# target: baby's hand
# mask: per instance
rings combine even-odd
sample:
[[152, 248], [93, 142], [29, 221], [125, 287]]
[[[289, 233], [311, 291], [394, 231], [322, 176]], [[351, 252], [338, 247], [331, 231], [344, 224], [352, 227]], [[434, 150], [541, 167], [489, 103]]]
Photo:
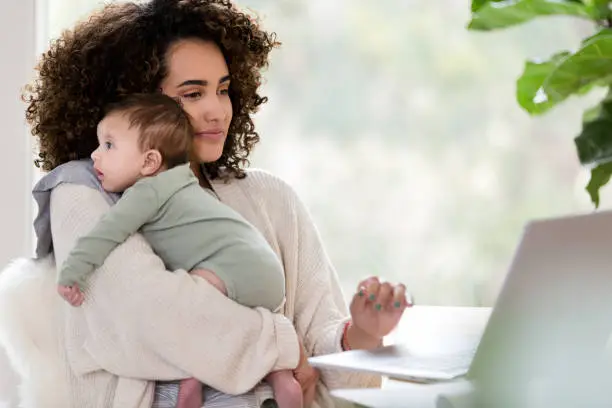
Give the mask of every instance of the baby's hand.
[[76, 284], [71, 286], [58, 285], [58, 292], [67, 302], [76, 307], [81, 305], [84, 300], [84, 296], [82, 292]]

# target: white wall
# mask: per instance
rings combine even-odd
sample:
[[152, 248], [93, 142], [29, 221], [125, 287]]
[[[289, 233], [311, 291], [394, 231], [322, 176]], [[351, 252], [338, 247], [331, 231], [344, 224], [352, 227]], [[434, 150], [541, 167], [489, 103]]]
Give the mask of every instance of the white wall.
[[[22, 87], [32, 77], [36, 56], [36, 25], [35, 0], [4, 1], [0, 16], [0, 92], [0, 122], [1, 126], [0, 143], [0, 230], [2, 234], [0, 238], [0, 267], [4, 266], [9, 260], [18, 256], [30, 255], [32, 246], [31, 222], [32, 218], [32, 201], [30, 197], [33, 169], [31, 155], [32, 143], [26, 129], [24, 117], [24, 104], [19, 100]], [[9, 368], [3, 350], [0, 350], [0, 407], [3, 401], [14, 401], [16, 380]]]
[[35, 15], [34, 0], [21, 0], [11, 3], [10, 7], [3, 7], [0, 17], [0, 53], [0, 121], [2, 128], [0, 139], [0, 165], [1, 191], [0, 224], [2, 233], [0, 249], [0, 265], [17, 256], [30, 254], [32, 238], [31, 233], [32, 206], [30, 194], [33, 170], [31, 153], [33, 143], [26, 129], [24, 114], [25, 104], [20, 101], [22, 87], [32, 78], [36, 57]]

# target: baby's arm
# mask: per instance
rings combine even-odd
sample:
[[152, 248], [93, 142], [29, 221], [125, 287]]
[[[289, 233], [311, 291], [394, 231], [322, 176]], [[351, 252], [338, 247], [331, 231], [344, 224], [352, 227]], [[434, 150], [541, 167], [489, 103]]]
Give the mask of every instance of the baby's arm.
[[[143, 237], [137, 232], [112, 252], [98, 271], [92, 275], [91, 296], [79, 311], [65, 310], [64, 316], [69, 326], [83, 329], [67, 331], [66, 354], [75, 366], [91, 369], [96, 367], [121, 377], [140, 379], [172, 380], [193, 377], [224, 393], [241, 394], [251, 390], [268, 372], [296, 368], [299, 358], [298, 339], [291, 321], [281, 314], [274, 314], [262, 308], [250, 309], [229, 300], [203, 279], [198, 279], [180, 270], [169, 273]], [[100, 192], [85, 186], [64, 183], [53, 190], [51, 201], [51, 223], [55, 256], [59, 266], [66, 257], [80, 236], [88, 232], [110, 208]], [[82, 350], [83, 338], [87, 338], [87, 348]]]
[[147, 183], [138, 183], [125, 192], [120, 200], [101, 218], [90, 232], [78, 239], [75, 245], [60, 268], [58, 282], [58, 292], [70, 303], [76, 306], [80, 305], [83, 300], [82, 290], [85, 286], [87, 277], [103, 264], [108, 255], [119, 245], [138, 230], [155, 215], [159, 208], [156, 191]]
[[227, 296], [227, 289], [225, 283], [213, 272], [209, 270], [203, 269], [196, 269], [189, 272], [193, 275], [195, 275], [205, 279], [213, 286], [226, 296]]

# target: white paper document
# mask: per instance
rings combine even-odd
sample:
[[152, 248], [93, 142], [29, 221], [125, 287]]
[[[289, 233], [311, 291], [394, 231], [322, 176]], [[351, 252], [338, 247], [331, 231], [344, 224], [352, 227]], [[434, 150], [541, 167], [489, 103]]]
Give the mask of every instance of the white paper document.
[[309, 362], [313, 367], [365, 372], [382, 375], [404, 380], [422, 382], [451, 380], [466, 374], [474, 354], [475, 346], [459, 351], [419, 354], [412, 351], [406, 346], [393, 345], [373, 350], [356, 350], [310, 358]]

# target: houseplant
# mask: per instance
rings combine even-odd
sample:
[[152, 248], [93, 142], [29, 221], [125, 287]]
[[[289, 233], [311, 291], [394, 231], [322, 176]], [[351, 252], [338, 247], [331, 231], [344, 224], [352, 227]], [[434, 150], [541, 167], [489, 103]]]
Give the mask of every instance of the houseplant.
[[612, 175], [612, 0], [471, 0], [471, 19], [467, 28], [476, 31], [487, 31], [496, 30], [524, 23], [536, 18], [554, 15], [563, 15], [593, 22], [593, 32], [583, 40], [577, 50], [563, 50], [542, 60], [528, 60], [525, 64], [523, 73], [517, 81], [516, 92], [517, 101], [523, 109], [533, 116], [543, 114], [573, 95], [582, 95], [597, 87], [603, 87], [608, 89], [606, 96], [595, 106], [584, 112], [582, 130], [574, 139], [580, 164], [590, 168], [591, 176], [586, 188], [595, 207], [600, 205], [600, 189], [609, 182]]

